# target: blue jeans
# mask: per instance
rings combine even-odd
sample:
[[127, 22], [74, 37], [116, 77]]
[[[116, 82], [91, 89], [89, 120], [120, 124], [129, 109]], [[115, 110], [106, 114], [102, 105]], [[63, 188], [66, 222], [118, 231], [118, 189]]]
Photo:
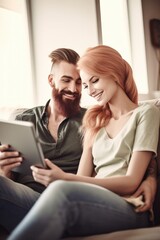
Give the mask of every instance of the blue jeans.
[[90, 184], [59, 180], [50, 184], [40, 197], [31, 210], [9, 237], [8, 240], [34, 240], [35, 238], [39, 240], [55, 240], [70, 236], [83, 236], [106, 233], [114, 231], [144, 227], [148, 227], [150, 225], [149, 220], [149, 213], [136, 213], [133, 207], [122, 198], [114, 193], [101, 187]]
[[34, 191], [30, 188], [24, 185], [15, 182], [7, 178], [0, 176], [0, 225], [10, 232], [10, 231], [14, 229], [24, 217], [28, 212], [34, 204], [39, 197], [40, 195], [39, 193]]

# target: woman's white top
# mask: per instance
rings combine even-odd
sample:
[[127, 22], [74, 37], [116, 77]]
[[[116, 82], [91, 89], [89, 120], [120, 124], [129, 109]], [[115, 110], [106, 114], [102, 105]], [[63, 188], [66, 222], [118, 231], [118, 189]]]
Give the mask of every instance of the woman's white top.
[[[114, 138], [110, 138], [107, 133], [105, 127], [99, 130], [95, 139], [92, 150], [95, 168], [97, 178], [102, 178], [110, 176], [121, 175], [125, 175], [133, 152], [138, 151], [152, 151], [156, 156], [157, 152], [157, 148], [159, 135], [160, 117], [160, 112], [157, 107], [147, 103], [144, 103], [135, 109], [126, 123], [120, 131]], [[141, 159], [138, 160], [141, 161]]]

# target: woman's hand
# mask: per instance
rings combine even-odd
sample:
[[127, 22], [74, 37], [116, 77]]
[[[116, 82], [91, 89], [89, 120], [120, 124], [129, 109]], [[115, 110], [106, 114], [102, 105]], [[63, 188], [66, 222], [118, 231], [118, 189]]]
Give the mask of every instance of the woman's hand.
[[47, 169], [39, 168], [35, 166], [31, 166], [32, 173], [34, 180], [46, 186], [46, 187], [52, 182], [59, 179], [65, 179], [65, 175], [67, 174], [49, 160], [47, 159], [45, 159], [46, 165], [47, 165], [49, 169]]
[[15, 151], [11, 151], [9, 146], [7, 145], [0, 145], [0, 175], [10, 178], [12, 177], [12, 172], [11, 174], [12, 169], [20, 165], [22, 161], [22, 156], [21, 158], [19, 152]]

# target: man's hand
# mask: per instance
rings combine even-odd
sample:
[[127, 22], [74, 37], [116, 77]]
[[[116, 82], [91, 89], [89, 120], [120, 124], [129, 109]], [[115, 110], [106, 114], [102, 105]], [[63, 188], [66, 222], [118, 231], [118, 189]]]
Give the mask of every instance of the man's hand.
[[19, 152], [15, 151], [10, 151], [10, 147], [7, 145], [0, 145], [0, 175], [10, 178], [12, 177], [11, 170], [12, 172], [12, 169], [20, 165], [22, 161], [22, 157], [20, 157]]
[[148, 178], [142, 182], [142, 183], [138, 189], [133, 195], [133, 197], [140, 197], [138, 196], [143, 195], [143, 197], [144, 205], [140, 207], [139, 207], [135, 210], [138, 212], [142, 212], [152, 209], [153, 204], [156, 192], [157, 184], [156, 178], [149, 176], [148, 177]]
[[45, 159], [46, 164], [48, 167], [48, 169], [39, 168], [35, 166], [31, 166], [32, 173], [34, 180], [42, 184], [47, 187], [50, 183], [56, 180], [60, 179], [64, 179], [66, 174], [67, 174], [49, 160], [47, 159]]
[[157, 163], [155, 159], [153, 157], [152, 160], [151, 160], [147, 170], [146, 178], [142, 183], [138, 189], [134, 194], [133, 196], [136, 197], [143, 195], [144, 206], [137, 208], [138, 213], [139, 212], [143, 212], [152, 209], [153, 203], [155, 198], [157, 187]]

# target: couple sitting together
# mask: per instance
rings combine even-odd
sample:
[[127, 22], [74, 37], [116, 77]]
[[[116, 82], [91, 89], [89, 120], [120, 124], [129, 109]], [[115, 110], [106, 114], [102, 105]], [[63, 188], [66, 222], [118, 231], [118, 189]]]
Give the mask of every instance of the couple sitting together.
[[[129, 229], [151, 227], [150, 213], [156, 192], [156, 175], [157, 169], [156, 160], [159, 132], [160, 114], [158, 108], [147, 103], [138, 104], [138, 94], [131, 67], [116, 50], [108, 46], [100, 45], [89, 49], [80, 57], [73, 49], [59, 48], [49, 54], [52, 64], [48, 80], [51, 90], [51, 98], [45, 105], [32, 108], [25, 111], [16, 117], [17, 120], [33, 122], [41, 140], [47, 143], [42, 145], [47, 169], [41, 169], [31, 165], [31, 175], [19, 174], [14, 172], [14, 168], [22, 164], [24, 160], [18, 151], [9, 151], [9, 145], [0, 145], [0, 225], [8, 231], [9, 235], [8, 240], [33, 240], [35, 235], [38, 240], [61, 239], [67, 237], [85, 236]], [[97, 101], [97, 105], [92, 106], [87, 109], [80, 107], [81, 92], [82, 88]], [[135, 198], [143, 196], [143, 204], [136, 208], [129, 201], [133, 195]]]

